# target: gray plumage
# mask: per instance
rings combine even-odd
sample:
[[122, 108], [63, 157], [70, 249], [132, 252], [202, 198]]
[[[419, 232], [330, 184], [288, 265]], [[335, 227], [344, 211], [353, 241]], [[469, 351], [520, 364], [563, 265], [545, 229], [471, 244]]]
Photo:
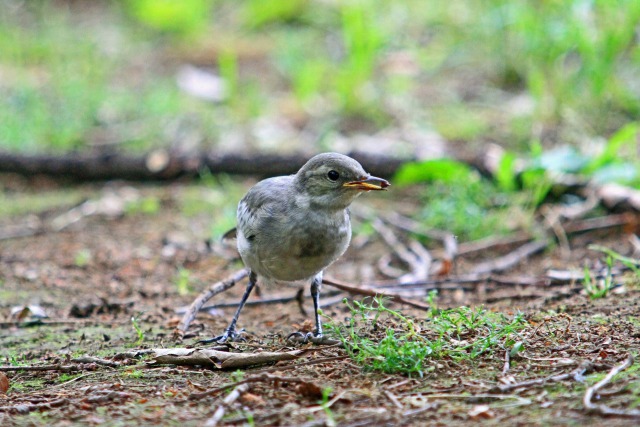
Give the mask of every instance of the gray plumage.
[[[358, 162], [346, 156], [332, 153], [315, 156], [295, 175], [271, 178], [261, 181], [248, 192], [238, 205], [237, 218], [238, 223], [237, 236], [238, 249], [246, 266], [260, 277], [260, 283], [270, 284], [276, 281], [297, 281], [310, 279], [331, 264], [345, 252], [351, 239], [351, 226], [347, 207], [361, 192], [353, 189], [342, 187], [344, 183], [365, 179], [369, 176]], [[335, 182], [326, 177], [330, 170], [336, 170], [340, 176]]]
[[225, 334], [215, 339], [221, 341], [236, 337], [235, 324], [238, 315], [257, 280], [262, 284], [269, 285], [281, 282], [312, 281], [311, 289], [316, 310], [316, 333], [305, 338], [322, 338], [322, 331], [317, 312], [319, 291], [323, 271], [346, 251], [351, 238], [351, 227], [348, 208], [352, 201], [364, 191], [384, 189], [389, 185], [387, 181], [369, 175], [356, 160], [337, 153], [325, 153], [313, 157], [294, 175], [266, 179], [253, 186], [239, 203], [237, 211], [237, 244], [241, 258], [250, 272], [249, 284], [236, 314]]

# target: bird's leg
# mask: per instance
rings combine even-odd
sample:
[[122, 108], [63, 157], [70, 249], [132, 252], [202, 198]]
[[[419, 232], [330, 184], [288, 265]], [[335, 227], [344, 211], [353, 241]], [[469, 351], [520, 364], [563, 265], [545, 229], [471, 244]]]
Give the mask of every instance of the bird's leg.
[[314, 333], [310, 338], [322, 339], [322, 325], [320, 319], [319, 311], [320, 305], [320, 300], [319, 300], [323, 274], [320, 271], [314, 278], [311, 283], [310, 292], [313, 300], [314, 308], [315, 321], [316, 327]]
[[307, 316], [307, 312], [304, 307], [304, 288], [300, 288], [297, 292], [295, 298], [298, 304], [298, 305], [300, 312], [303, 316]]
[[311, 282], [311, 296], [313, 299], [313, 311], [316, 322], [316, 327], [313, 332], [303, 333], [299, 331], [291, 334], [287, 339], [293, 341], [303, 343], [311, 342], [315, 344], [335, 344], [336, 340], [326, 340], [322, 334], [322, 322], [320, 322], [320, 313], [317, 311], [320, 310], [320, 288], [322, 285], [322, 271], [316, 275]]
[[287, 339], [295, 342], [304, 343], [310, 342], [316, 344], [329, 344], [329, 345], [338, 343], [338, 341], [330, 339], [326, 339], [323, 335], [319, 311], [320, 307], [320, 303], [319, 299], [322, 280], [322, 271], [313, 278], [311, 285], [311, 295], [313, 300], [314, 306], [315, 323], [316, 325], [314, 332], [310, 332], [305, 334], [299, 331], [289, 335]]
[[228, 327], [227, 327], [222, 335], [206, 340], [198, 341], [201, 343], [206, 344], [214, 342], [223, 343], [229, 340], [233, 341], [237, 340], [238, 336], [236, 329], [236, 324], [239, 317], [240, 313], [257, 282], [257, 276], [252, 270], [249, 274], [249, 279], [248, 284], [237, 309]]

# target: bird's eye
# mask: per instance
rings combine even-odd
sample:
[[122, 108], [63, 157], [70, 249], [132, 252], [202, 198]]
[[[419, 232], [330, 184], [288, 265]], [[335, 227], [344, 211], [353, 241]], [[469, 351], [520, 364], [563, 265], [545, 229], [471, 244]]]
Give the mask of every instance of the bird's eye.
[[328, 178], [332, 181], [337, 181], [339, 177], [339, 173], [338, 172], [334, 170], [330, 170], [327, 175]]

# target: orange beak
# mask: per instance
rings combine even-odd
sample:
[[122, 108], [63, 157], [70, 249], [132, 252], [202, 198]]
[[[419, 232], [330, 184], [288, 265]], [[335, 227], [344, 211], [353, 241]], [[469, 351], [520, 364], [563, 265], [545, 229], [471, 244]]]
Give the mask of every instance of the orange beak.
[[350, 182], [343, 184], [343, 187], [349, 187], [364, 191], [375, 191], [384, 190], [391, 185], [389, 182], [383, 179], [371, 176], [359, 180]]

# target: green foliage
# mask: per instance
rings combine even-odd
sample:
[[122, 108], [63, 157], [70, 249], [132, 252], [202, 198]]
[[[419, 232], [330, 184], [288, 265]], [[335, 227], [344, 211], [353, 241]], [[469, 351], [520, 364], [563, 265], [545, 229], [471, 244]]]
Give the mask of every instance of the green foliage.
[[364, 85], [370, 81], [384, 38], [380, 28], [376, 25], [375, 6], [368, 1], [359, 0], [341, 3], [341, 9], [342, 37], [345, 51], [345, 55], [336, 71], [335, 80], [335, 87], [341, 104], [347, 113], [357, 113], [362, 112], [364, 105], [370, 102], [366, 97]]
[[45, 3], [37, 7], [39, 13], [48, 14], [48, 19], [40, 21], [37, 25], [26, 27], [6, 19], [0, 14], [0, 63], [10, 72], [11, 78], [0, 89], [0, 115], [2, 123], [0, 127], [0, 144], [6, 148], [32, 149], [44, 145], [58, 150], [80, 147], [84, 130], [95, 118], [106, 87], [101, 85], [111, 64], [100, 55], [96, 39], [90, 36], [78, 38], [67, 16], [51, 12], [52, 6]]
[[157, 214], [161, 207], [160, 200], [156, 197], [150, 196], [128, 202], [125, 207], [125, 212], [128, 214], [139, 214], [152, 215]]
[[622, 263], [626, 267], [630, 269], [636, 276], [640, 277], [640, 272], [639, 261], [636, 259], [628, 257], [622, 255], [617, 252], [605, 247], [598, 245], [589, 245], [587, 249], [598, 251], [603, 253], [607, 255], [607, 257]]
[[81, 202], [85, 196], [82, 190], [75, 189], [64, 189], [60, 190], [51, 190], [33, 193], [19, 192], [6, 192], [0, 191], [0, 218], [30, 214], [40, 214], [47, 211], [52, 211], [69, 207]]
[[493, 186], [489, 181], [477, 181], [461, 182], [449, 184], [435, 182], [427, 186], [423, 191], [423, 207], [417, 215], [418, 220], [431, 227], [450, 231], [461, 240], [472, 240], [509, 231], [516, 224], [508, 220], [513, 207], [505, 203], [504, 198]]
[[[484, 354], [506, 347], [514, 348], [519, 341], [515, 340], [518, 331], [524, 327], [525, 323], [521, 315], [517, 315], [510, 319], [503, 315], [489, 312], [481, 308], [471, 309], [464, 307], [446, 310], [433, 310], [423, 327], [399, 312], [385, 307], [383, 298], [375, 298], [372, 304], [344, 301], [352, 314], [347, 325], [339, 324], [329, 318], [327, 328], [341, 340], [352, 358], [366, 369], [377, 370], [387, 373], [399, 373], [422, 376], [429, 370], [429, 359], [450, 358], [456, 360], [474, 359]], [[382, 339], [378, 335], [371, 337], [377, 331], [384, 331]]]
[[505, 152], [502, 156], [495, 174], [495, 179], [499, 188], [505, 191], [514, 191], [517, 187], [517, 176], [515, 166], [516, 157], [513, 153]]
[[336, 424], [334, 418], [334, 416], [329, 403], [329, 398], [332, 392], [332, 387], [327, 387], [322, 390], [322, 398], [320, 402], [319, 402], [323, 409], [327, 418], [326, 425], [331, 426], [335, 426]]
[[74, 264], [78, 267], [86, 267], [89, 263], [91, 261], [92, 257], [91, 251], [88, 250], [88, 249], [84, 249], [77, 252], [76, 253], [74, 257]]
[[79, 374], [74, 374], [62, 373], [57, 379], [56, 381], [60, 383], [68, 382], [69, 381], [80, 376]]
[[590, 299], [598, 299], [606, 297], [614, 286], [613, 279], [612, 270], [613, 258], [609, 255], [606, 259], [607, 270], [605, 275], [602, 279], [592, 278], [592, 274], [590, 270], [586, 265], [584, 268], [584, 272], [583, 287], [585, 291]]
[[606, 296], [606, 292], [614, 285], [611, 275], [611, 265], [613, 261], [619, 262], [625, 267], [631, 271], [631, 277], [627, 276], [625, 277], [625, 281], [628, 285], [637, 287], [640, 282], [640, 260], [624, 256], [614, 250], [598, 245], [589, 245], [589, 249], [605, 253], [606, 257], [608, 272], [603, 284], [599, 284], [589, 278], [589, 285], [586, 284], [587, 280], [585, 278], [585, 288], [591, 297], [591, 293], [596, 294], [605, 292], [603, 296]]
[[467, 165], [452, 159], [442, 159], [428, 160], [420, 162], [410, 162], [403, 165], [396, 173], [393, 179], [394, 184], [402, 185], [412, 184], [420, 182], [430, 182], [437, 181], [449, 184], [454, 184], [468, 182], [476, 182], [480, 180], [479, 175], [475, 172]]
[[132, 16], [140, 22], [152, 29], [184, 36], [187, 35], [192, 35], [201, 31], [205, 28], [210, 20], [210, 15], [214, 0], [131, 0], [123, 2], [127, 7]]
[[250, 27], [255, 28], [270, 24], [287, 23], [294, 21], [300, 17], [304, 12], [308, 4], [308, 0], [291, 0], [272, 2], [266, 2], [262, 0], [249, 0], [244, 2], [244, 22]]
[[[640, 16], [640, 2], [629, 0], [587, 2], [580, 0], [538, 2], [533, 0], [516, 2], [503, 0], [493, 0], [490, 7], [494, 13], [481, 16], [486, 23], [484, 40], [493, 54], [500, 52], [504, 54], [503, 73], [507, 74], [514, 71], [524, 80], [529, 91], [538, 103], [538, 114], [542, 117], [558, 119], [566, 106], [583, 111], [603, 111], [613, 104], [628, 111], [637, 111], [639, 102], [623, 92], [626, 83], [621, 77], [620, 66], [633, 48], [635, 29]], [[592, 117], [598, 120], [597, 114]]]
[[144, 340], [145, 336], [144, 332], [140, 326], [139, 325], [139, 319], [136, 315], [131, 317], [131, 322], [134, 329], [136, 333], [138, 338], [135, 344], [135, 346], [140, 346]]
[[131, 369], [133, 370], [128, 370], [123, 372], [122, 375], [127, 378], [134, 379], [139, 379], [144, 377], [144, 373], [142, 370], [136, 369]]
[[235, 100], [239, 92], [239, 80], [238, 59], [236, 53], [230, 50], [223, 50], [218, 57], [218, 66], [220, 75], [224, 79], [228, 93], [228, 99]]
[[[531, 199], [529, 195], [523, 201], [501, 191], [489, 181], [482, 179], [478, 173], [465, 164], [449, 159], [439, 159], [403, 165], [392, 179], [393, 184], [402, 185], [425, 182], [421, 196], [423, 209], [417, 214], [417, 219], [429, 227], [451, 231], [461, 239], [477, 239], [493, 234], [505, 232], [516, 225], [510, 218], [514, 209], [524, 205]], [[515, 178], [505, 176], [503, 186], [508, 184], [506, 180]]]
[[191, 274], [190, 270], [182, 267], [181, 266], [178, 270], [176, 275], [174, 279], [175, 284], [179, 295], [183, 296], [187, 295], [192, 292], [193, 289], [191, 283]]

